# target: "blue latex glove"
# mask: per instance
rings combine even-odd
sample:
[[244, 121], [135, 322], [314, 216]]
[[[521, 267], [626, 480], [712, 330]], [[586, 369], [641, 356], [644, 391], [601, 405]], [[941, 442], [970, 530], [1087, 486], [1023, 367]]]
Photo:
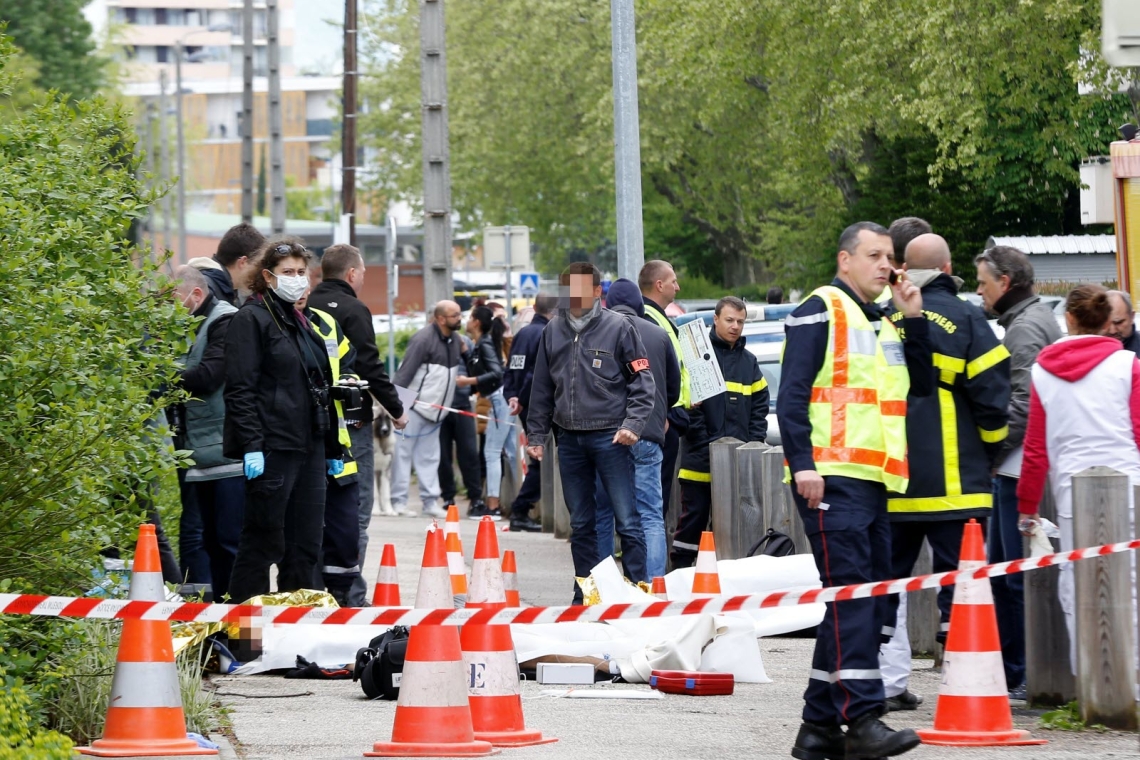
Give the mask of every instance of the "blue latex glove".
[[338, 459], [327, 459], [326, 463], [328, 467], [327, 474], [334, 476], [338, 476], [343, 473], [344, 467], [343, 461]]
[[247, 478], [251, 480], [261, 476], [265, 470], [265, 460], [263, 452], [253, 452], [244, 454], [244, 473]]

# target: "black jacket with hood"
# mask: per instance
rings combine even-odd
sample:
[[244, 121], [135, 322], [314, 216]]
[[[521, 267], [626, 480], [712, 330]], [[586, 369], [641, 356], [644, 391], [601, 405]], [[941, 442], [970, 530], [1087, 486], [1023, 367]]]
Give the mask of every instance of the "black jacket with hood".
[[[308, 321], [292, 307], [268, 290], [264, 295], [251, 297], [230, 321], [225, 350], [226, 375], [224, 397], [226, 405], [223, 452], [226, 457], [240, 460], [247, 452], [308, 451], [313, 447], [317, 419], [312, 389], [328, 388], [333, 382], [325, 346]], [[337, 459], [342, 454], [334, 405], [330, 402], [321, 413], [325, 418], [325, 459]]]
[[668, 411], [678, 400], [681, 390], [681, 378], [679, 364], [669, 335], [660, 327], [644, 318], [644, 305], [640, 291], [633, 281], [622, 278], [613, 283], [607, 295], [607, 308], [630, 318], [644, 346], [655, 383], [655, 390], [653, 410], [642, 431], [641, 438], [663, 445], [665, 440], [665, 428]]

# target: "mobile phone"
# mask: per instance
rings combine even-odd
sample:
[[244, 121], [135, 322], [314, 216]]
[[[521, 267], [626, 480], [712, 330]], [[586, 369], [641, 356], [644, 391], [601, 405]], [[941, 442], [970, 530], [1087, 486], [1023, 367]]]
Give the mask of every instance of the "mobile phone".
[[889, 284], [892, 285], [896, 284], [899, 280], [899, 276], [896, 270], [892, 269], [889, 274]]

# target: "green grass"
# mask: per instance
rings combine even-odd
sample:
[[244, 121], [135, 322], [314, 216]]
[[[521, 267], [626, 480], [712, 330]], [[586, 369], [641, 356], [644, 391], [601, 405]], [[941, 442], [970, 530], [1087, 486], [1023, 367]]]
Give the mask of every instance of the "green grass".
[[1087, 725], [1080, 716], [1079, 706], [1075, 700], [1055, 710], [1044, 713], [1040, 718], [1040, 727], [1044, 729], [1067, 731], [1078, 731], [1093, 730], [1101, 732], [1107, 731], [1106, 727], [1101, 724]]

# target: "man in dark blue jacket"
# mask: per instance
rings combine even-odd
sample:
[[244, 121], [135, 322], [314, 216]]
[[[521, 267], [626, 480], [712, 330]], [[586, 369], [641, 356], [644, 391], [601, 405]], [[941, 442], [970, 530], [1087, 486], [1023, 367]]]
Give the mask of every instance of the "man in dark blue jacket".
[[673, 568], [688, 567], [695, 563], [702, 531], [708, 531], [711, 507], [711, 475], [709, 461], [709, 444], [724, 437], [733, 437], [745, 442], [766, 441], [769, 389], [756, 357], [745, 349], [746, 339], [741, 334], [746, 317], [746, 305], [741, 299], [728, 295], [717, 302], [710, 340], [725, 381], [725, 392], [704, 400], [690, 411], [690, 425], [686, 438], [688, 446], [682, 458], [679, 479], [681, 487], [681, 513], [673, 541], [672, 560]]
[[[525, 429], [527, 420], [534, 369], [542, 334], [557, 304], [556, 297], [540, 292], [534, 302], [534, 316], [531, 323], [521, 329], [512, 342], [508, 365], [504, 374], [503, 389], [511, 414], [516, 415]], [[530, 513], [534, 505], [541, 497], [541, 461], [529, 457], [527, 472], [521, 487], [511, 507], [510, 530], [516, 531], [541, 532], [541, 524], [531, 518]]]

